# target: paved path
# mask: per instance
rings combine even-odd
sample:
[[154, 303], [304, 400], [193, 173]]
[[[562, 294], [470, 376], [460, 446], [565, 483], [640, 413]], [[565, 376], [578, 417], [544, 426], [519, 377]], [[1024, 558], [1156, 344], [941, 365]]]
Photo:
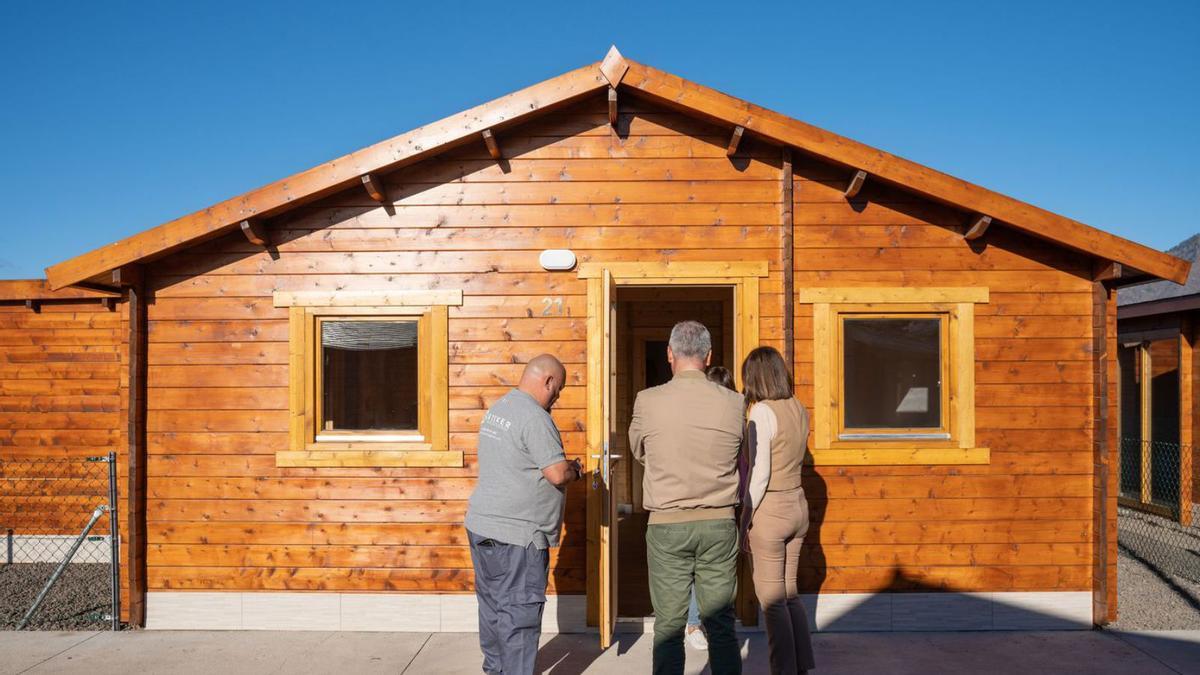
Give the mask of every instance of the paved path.
[[[332, 673], [343, 675], [363, 673], [454, 674], [479, 672], [480, 658], [475, 634], [140, 631], [120, 633], [0, 632], [0, 674], [35, 673], [85, 673], [89, 675], [151, 673], [236, 675], [242, 673]], [[1200, 674], [1200, 631], [1139, 633], [1075, 632], [898, 633], [820, 634], [815, 638], [820, 673], [973, 673], [1076, 673], [1124, 675]], [[622, 635], [619, 644], [601, 654], [594, 635], [546, 635], [539, 657], [540, 672], [567, 675], [582, 673], [616, 673], [628, 675], [650, 672], [650, 635]], [[746, 673], [766, 673], [764, 634], [754, 633], [742, 637]], [[688, 651], [688, 673], [706, 673], [704, 654]]]

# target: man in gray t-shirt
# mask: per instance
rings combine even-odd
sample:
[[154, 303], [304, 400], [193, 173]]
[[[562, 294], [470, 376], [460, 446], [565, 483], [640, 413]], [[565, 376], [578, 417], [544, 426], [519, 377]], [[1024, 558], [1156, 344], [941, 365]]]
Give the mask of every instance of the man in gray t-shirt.
[[469, 502], [465, 522], [472, 555], [479, 612], [479, 630], [485, 673], [534, 673], [548, 573], [548, 546], [557, 546], [561, 529], [565, 486], [583, 476], [578, 460], [566, 461], [561, 438], [549, 412], [565, 384], [565, 368], [555, 357], [545, 354], [530, 360], [517, 387], [505, 395], [490, 408], [482, 421], [478, 441], [479, 480]]

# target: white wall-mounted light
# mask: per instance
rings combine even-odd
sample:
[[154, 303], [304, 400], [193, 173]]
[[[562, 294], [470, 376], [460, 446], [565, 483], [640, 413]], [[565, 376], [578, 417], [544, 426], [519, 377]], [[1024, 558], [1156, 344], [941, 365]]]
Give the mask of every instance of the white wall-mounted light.
[[542, 251], [539, 257], [539, 262], [544, 269], [552, 271], [560, 271], [572, 269], [576, 263], [576, 256], [571, 250], [563, 249], [548, 249]]

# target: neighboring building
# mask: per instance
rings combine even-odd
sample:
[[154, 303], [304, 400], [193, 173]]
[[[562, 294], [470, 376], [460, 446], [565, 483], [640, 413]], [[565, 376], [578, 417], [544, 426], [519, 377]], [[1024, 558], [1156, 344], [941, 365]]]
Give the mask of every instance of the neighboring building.
[[[702, 316], [718, 338], [718, 360], [734, 368], [758, 344], [776, 345], [794, 365], [798, 395], [812, 409], [812, 466], [805, 479], [813, 520], [801, 575], [820, 629], [1089, 627], [1116, 617], [1116, 361], [1116, 286], [1149, 278], [1185, 281], [1189, 263], [621, 57], [614, 49], [602, 60], [50, 267], [51, 288], [119, 287], [121, 324], [106, 314], [104, 353], [121, 355], [120, 410], [96, 417], [47, 412], [31, 397], [26, 412], [6, 415], [11, 445], [116, 444], [122, 453], [125, 617], [148, 627], [471, 630], [476, 620], [469, 555], [461, 522], [476, 474], [476, 430], [486, 407], [514, 384], [526, 359], [548, 350], [567, 363], [570, 381], [554, 413], [570, 456], [584, 458], [596, 476], [570, 490], [563, 543], [553, 554], [548, 630], [597, 626], [606, 645], [617, 616], [645, 618], [641, 511], [636, 468], [617, 460], [633, 393], [664, 376], [658, 354], [671, 321]], [[47, 344], [15, 283], [0, 313], [29, 346]], [[48, 352], [40, 376], [46, 387], [75, 374]], [[757, 617], [746, 583], [738, 611], [747, 623]], [[11, 359], [0, 372], [0, 388], [23, 376]], [[86, 352], [67, 334], [62, 352]]]
[[[1200, 273], [1194, 265], [1185, 283], [1153, 282], [1121, 289], [1118, 302], [1118, 359], [1120, 370], [1121, 504], [1169, 516], [1187, 525], [1200, 516], [1200, 454], [1193, 451], [1200, 416], [1196, 415], [1197, 331], [1200, 327]], [[1200, 257], [1200, 235], [1194, 235], [1167, 252], [1193, 263]]]

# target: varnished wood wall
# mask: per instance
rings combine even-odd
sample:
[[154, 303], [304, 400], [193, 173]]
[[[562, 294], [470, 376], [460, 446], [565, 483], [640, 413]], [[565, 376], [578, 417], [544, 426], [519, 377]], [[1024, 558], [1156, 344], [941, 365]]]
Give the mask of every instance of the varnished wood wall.
[[[11, 526], [16, 534], [78, 534], [96, 506], [108, 502], [107, 465], [87, 463], [85, 459], [123, 451], [124, 337], [121, 304], [111, 311], [96, 300], [42, 301], [36, 313], [22, 302], [0, 302], [0, 459], [6, 476], [69, 478], [76, 480], [43, 482], [40, 501], [13, 498], [15, 492], [29, 493], [30, 485], [0, 482], [0, 531]], [[108, 518], [101, 518], [92, 533], [107, 535], [110, 527]]]
[[[568, 385], [554, 413], [571, 457], [584, 454], [585, 286], [573, 272], [544, 272], [536, 260], [544, 248], [571, 248], [582, 261], [767, 260], [771, 275], [762, 281], [760, 333], [764, 343], [782, 347], [781, 169], [778, 149], [746, 139], [733, 160], [724, 156], [729, 130], [623, 98], [619, 129], [610, 131], [603, 98], [498, 134], [505, 161], [492, 161], [481, 142], [384, 177], [393, 203], [381, 208], [360, 191], [345, 192], [268, 222], [275, 248], [267, 253], [234, 234], [150, 264], [148, 575], [150, 589], [470, 591], [470, 561], [461, 522], [476, 473], [475, 432], [485, 408], [514, 384], [525, 360], [543, 351], [556, 352], [568, 367]], [[859, 285], [985, 285], [993, 301], [977, 308], [978, 439], [993, 450], [990, 466], [816, 468], [807, 479], [816, 528], [805, 558], [805, 586], [827, 592], [927, 587], [966, 590], [1088, 590], [1092, 549], [1091, 287], [1088, 260], [995, 227], [975, 250], [960, 238], [965, 215], [868, 182], [855, 204], [841, 196], [848, 173], [797, 157], [794, 192], [796, 288]], [[287, 438], [287, 315], [272, 305], [272, 290], [363, 290], [460, 287], [466, 299], [450, 313], [451, 446], [467, 453], [463, 469], [279, 469], [273, 460]], [[578, 484], [570, 490], [563, 547], [553, 552], [551, 588], [562, 594], [585, 591], [584, 492]], [[796, 307], [796, 373], [801, 399], [812, 404], [811, 310]]]
[[[812, 510], [813, 529], [804, 553], [803, 586], [825, 592], [921, 589], [1020, 591], [1078, 591], [1091, 589], [1092, 523], [1092, 298], [1088, 260], [996, 226], [974, 247], [961, 237], [968, 214], [920, 200], [907, 193], [869, 181], [855, 200], [847, 202], [842, 194], [849, 174], [797, 155], [795, 163], [794, 218], [795, 289], [828, 286], [987, 286], [991, 302], [976, 306], [976, 433], [979, 445], [992, 450], [989, 466], [816, 467], [808, 470], [805, 485]], [[812, 405], [812, 305], [796, 305], [796, 375], [800, 399]]]
[[[505, 161], [490, 160], [483, 142], [384, 177], [393, 203], [383, 208], [356, 189], [269, 222], [279, 259], [233, 235], [167, 258], [148, 268], [155, 297], [149, 308], [149, 589], [246, 589], [470, 591], [470, 559], [461, 523], [476, 474], [476, 431], [485, 408], [515, 383], [525, 360], [543, 351], [555, 352], [568, 366], [568, 384], [554, 412], [570, 456], [584, 455], [586, 286], [574, 272], [545, 272], [537, 262], [544, 248], [571, 248], [582, 261], [767, 259], [772, 273], [764, 282], [762, 334], [778, 343], [781, 323], [779, 221], [781, 188], [778, 150], [745, 142], [746, 157], [726, 159], [727, 130], [623, 100], [619, 133], [609, 129], [606, 99], [600, 98], [498, 135]], [[287, 315], [272, 306], [272, 290], [462, 288], [466, 299], [450, 312], [451, 446], [467, 454], [463, 469], [276, 469], [273, 453], [285, 447], [287, 432]], [[584, 592], [584, 485], [570, 488], [563, 547], [553, 552], [551, 586], [556, 592]]]

